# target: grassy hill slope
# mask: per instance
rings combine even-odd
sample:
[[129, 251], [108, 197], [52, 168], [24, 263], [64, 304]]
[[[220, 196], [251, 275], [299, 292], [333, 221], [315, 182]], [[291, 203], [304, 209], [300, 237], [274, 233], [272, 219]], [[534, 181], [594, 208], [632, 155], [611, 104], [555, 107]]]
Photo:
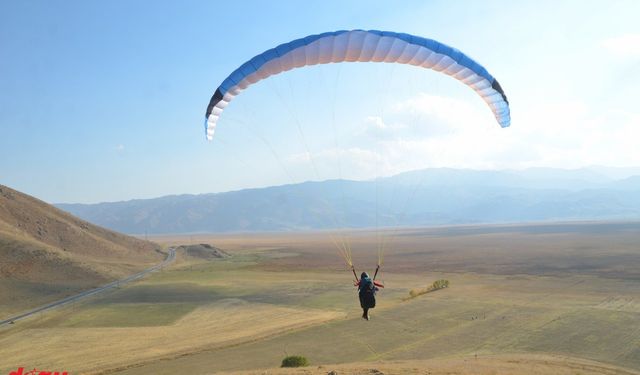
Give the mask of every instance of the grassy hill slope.
[[128, 274], [160, 261], [164, 256], [159, 252], [160, 247], [155, 244], [117, 233], [91, 224], [62, 211], [44, 202], [4, 186], [0, 184], [0, 317], [93, 287]]

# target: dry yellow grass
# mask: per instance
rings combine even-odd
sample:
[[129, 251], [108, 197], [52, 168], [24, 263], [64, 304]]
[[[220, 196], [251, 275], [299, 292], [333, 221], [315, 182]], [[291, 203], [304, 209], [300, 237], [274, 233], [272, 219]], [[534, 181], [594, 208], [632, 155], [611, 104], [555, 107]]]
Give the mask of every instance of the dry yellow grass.
[[[640, 232], [555, 227], [539, 234], [540, 228], [518, 228], [517, 233], [502, 233], [503, 228], [488, 227], [484, 233], [450, 234], [454, 228], [444, 228], [441, 233], [404, 232], [389, 251], [381, 279], [386, 282], [371, 322], [360, 320], [357, 297], [341, 258], [326, 244], [326, 234], [212, 236], [210, 242], [198, 237], [193, 243], [209, 242], [233, 254], [233, 258], [206, 262], [183, 256], [177, 264], [143, 281], [71, 311], [60, 311], [60, 318], [43, 316], [0, 331], [0, 359], [11, 358], [11, 363], [0, 363], [0, 375], [21, 361], [28, 365], [85, 373], [96, 369], [130, 375], [174, 373], [204, 374], [226, 371], [277, 367], [286, 352], [304, 355], [316, 366], [287, 373], [327, 373], [332, 370], [345, 374], [382, 372], [386, 374], [596, 374], [632, 374], [640, 369], [639, 291], [636, 265], [640, 258], [637, 248]], [[375, 264], [376, 237], [360, 232], [351, 239], [359, 271]], [[439, 278], [451, 279], [451, 288], [402, 303], [409, 290]], [[257, 370], [249, 373], [277, 373], [281, 370]], [[628, 367], [627, 372], [612, 365]]]
[[120, 367], [168, 356], [177, 356], [181, 354], [222, 347], [255, 340], [286, 331], [341, 317], [341, 313], [298, 308], [289, 308], [230, 299], [201, 307], [188, 314], [172, 325], [160, 327], [104, 328], [35, 328], [22, 331], [18, 341], [12, 335], [0, 339], [0, 358], [11, 358], [11, 363], [2, 363], [0, 371], [7, 371], [15, 364], [27, 363], [33, 367], [63, 368], [74, 373], [91, 373], [102, 369]]
[[638, 375], [638, 372], [592, 361], [563, 356], [543, 355], [509, 355], [478, 357], [450, 358], [441, 358], [429, 360], [401, 361], [392, 361], [315, 366], [293, 369], [266, 369], [237, 372], [224, 372], [219, 374], [232, 375], [325, 375], [333, 371], [338, 375], [449, 375], [597, 375]]

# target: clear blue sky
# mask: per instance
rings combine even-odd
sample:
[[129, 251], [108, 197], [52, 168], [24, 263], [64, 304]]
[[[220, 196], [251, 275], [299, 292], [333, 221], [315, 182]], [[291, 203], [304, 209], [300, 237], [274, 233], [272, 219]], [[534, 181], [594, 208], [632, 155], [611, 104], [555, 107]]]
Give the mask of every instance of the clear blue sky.
[[[610, 166], [640, 166], [640, 30], [638, 1], [457, 1], [321, 1], [224, 2], [202, 1], [5, 1], [0, 1], [0, 182], [50, 202], [93, 202], [146, 198], [170, 194], [215, 192], [324, 178], [370, 178], [423, 167], [498, 168]], [[255, 85], [234, 100], [222, 116], [214, 142], [206, 142], [202, 126], [205, 108], [215, 88], [236, 67], [253, 56], [280, 43], [315, 33], [356, 28], [405, 32], [439, 40], [471, 55], [500, 80], [512, 104], [512, 129], [498, 129], [489, 110], [475, 93], [449, 77], [417, 68], [384, 64], [338, 64], [294, 70]]]

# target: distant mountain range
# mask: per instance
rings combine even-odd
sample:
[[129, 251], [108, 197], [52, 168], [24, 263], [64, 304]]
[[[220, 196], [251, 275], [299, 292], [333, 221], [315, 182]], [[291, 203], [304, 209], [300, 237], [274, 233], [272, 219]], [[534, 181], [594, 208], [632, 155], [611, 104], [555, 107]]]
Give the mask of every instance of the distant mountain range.
[[572, 170], [542, 168], [496, 171], [452, 169], [429, 169], [409, 172], [371, 181], [331, 180], [209, 194], [167, 196], [158, 198], [94, 204], [57, 204], [60, 208], [93, 223], [124, 233], [153, 234], [249, 231], [283, 231], [337, 228], [358, 228], [382, 226], [407, 226], [573, 220], [640, 220], [640, 169], [594, 168]]

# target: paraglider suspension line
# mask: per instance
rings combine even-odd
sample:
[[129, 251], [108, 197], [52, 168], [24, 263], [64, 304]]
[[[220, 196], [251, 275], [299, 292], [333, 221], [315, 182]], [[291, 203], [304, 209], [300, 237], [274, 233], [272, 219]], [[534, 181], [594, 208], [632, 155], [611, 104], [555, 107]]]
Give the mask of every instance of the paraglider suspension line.
[[351, 269], [355, 278], [355, 280], [357, 283], [359, 279], [355, 270], [354, 266], [351, 266]]
[[373, 280], [375, 280], [380, 269], [380, 265], [378, 264], [375, 271], [373, 278]]

